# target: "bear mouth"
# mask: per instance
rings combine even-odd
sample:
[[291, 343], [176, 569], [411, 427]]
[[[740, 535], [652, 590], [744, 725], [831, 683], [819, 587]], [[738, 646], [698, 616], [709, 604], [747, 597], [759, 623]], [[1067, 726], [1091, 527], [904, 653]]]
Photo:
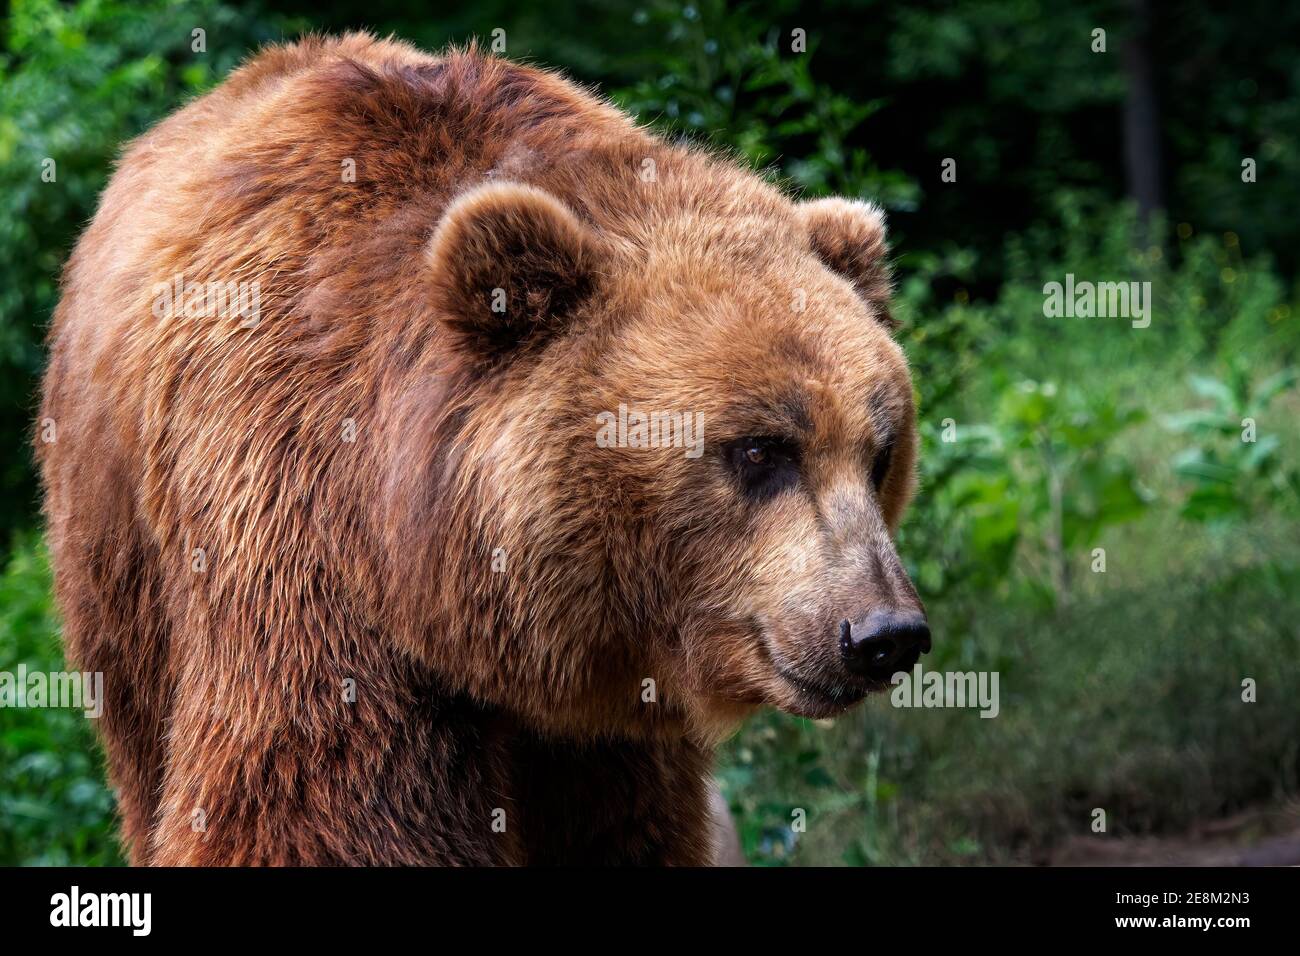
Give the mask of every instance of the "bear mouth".
[[803, 700], [813, 705], [810, 710], [820, 712], [838, 713], [860, 702], [872, 688], [871, 683], [857, 681], [847, 684], [838, 684], [831, 686], [801, 676], [791, 670], [779, 667], [776, 672], [785, 682], [796, 689]]

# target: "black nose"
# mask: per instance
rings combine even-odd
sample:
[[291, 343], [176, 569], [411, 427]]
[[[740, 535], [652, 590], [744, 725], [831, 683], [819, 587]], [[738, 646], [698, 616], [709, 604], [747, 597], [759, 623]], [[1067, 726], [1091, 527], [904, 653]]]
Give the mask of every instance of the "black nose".
[[931, 637], [924, 614], [918, 611], [904, 611], [877, 609], [855, 622], [844, 619], [840, 626], [840, 649], [846, 665], [853, 672], [876, 680], [887, 681], [896, 671], [912, 669], [921, 654], [931, 650]]

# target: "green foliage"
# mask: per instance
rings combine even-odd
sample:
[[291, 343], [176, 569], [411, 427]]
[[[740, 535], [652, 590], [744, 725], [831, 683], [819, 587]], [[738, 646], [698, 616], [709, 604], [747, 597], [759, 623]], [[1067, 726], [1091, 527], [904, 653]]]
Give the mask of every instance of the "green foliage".
[[810, 56], [779, 47], [779, 30], [769, 27], [750, 6], [729, 14], [724, 0], [687, 4], [657, 0], [636, 11], [636, 23], [656, 28], [667, 42], [656, 53], [654, 76], [613, 94], [620, 105], [670, 131], [730, 147], [757, 169], [775, 165], [795, 186], [815, 195], [830, 193], [869, 198], [893, 208], [912, 208], [918, 194], [915, 184], [900, 172], [880, 170], [864, 148], [849, 145], [848, 138], [882, 106], [879, 101], [856, 102], [813, 78]]
[[1196, 374], [1190, 381], [1193, 392], [1213, 405], [1168, 416], [1165, 424], [1194, 441], [1175, 458], [1175, 473], [1193, 486], [1183, 506], [1183, 515], [1198, 521], [1248, 517], [1263, 508], [1294, 506], [1300, 496], [1300, 474], [1291, 462], [1283, 460], [1281, 436], [1277, 432], [1256, 434], [1260, 423], [1288, 424], [1294, 419], [1269, 413], [1274, 402], [1297, 384], [1297, 368], [1287, 367], [1256, 383], [1245, 363], [1233, 362], [1225, 379]]
[[927, 492], [908, 531], [907, 547], [920, 556], [916, 578], [924, 596], [941, 597], [960, 582], [986, 592], [1006, 580], [1017, 554], [1024, 561], [1018, 580], [1032, 595], [1068, 598], [1072, 556], [1087, 552], [1106, 527], [1139, 518], [1149, 502], [1131, 462], [1114, 453], [1114, 440], [1144, 417], [1138, 409], [1119, 409], [1104, 396], [1085, 396], [1073, 388], [1062, 394], [1055, 384], [1023, 380], [1003, 393], [992, 423], [962, 427], [947, 419], [936, 442], [932, 423], [925, 429]]
[[[120, 862], [113, 817], [113, 798], [106, 786], [103, 766], [93, 737], [92, 722], [80, 710], [0, 707], [0, 865], [114, 864]], [[18, 539], [0, 579], [0, 669], [15, 675], [23, 664], [29, 674], [65, 671], [51, 592], [51, 580], [45, 549], [34, 536]]]

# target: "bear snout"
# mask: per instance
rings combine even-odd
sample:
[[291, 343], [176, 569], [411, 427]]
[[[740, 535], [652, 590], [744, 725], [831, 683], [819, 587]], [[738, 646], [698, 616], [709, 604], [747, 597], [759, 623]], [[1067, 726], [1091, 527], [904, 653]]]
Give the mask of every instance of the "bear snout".
[[855, 621], [841, 620], [839, 645], [842, 660], [849, 671], [877, 683], [887, 683], [895, 672], [910, 670], [924, 653], [928, 653], [932, 646], [930, 630], [924, 613], [918, 610], [903, 610], [891, 608], [877, 608]]

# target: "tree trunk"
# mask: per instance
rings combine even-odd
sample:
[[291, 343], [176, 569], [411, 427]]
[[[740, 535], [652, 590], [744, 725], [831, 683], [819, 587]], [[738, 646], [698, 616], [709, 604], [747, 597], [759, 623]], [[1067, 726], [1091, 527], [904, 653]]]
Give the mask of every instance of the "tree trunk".
[[1163, 208], [1159, 130], [1159, 108], [1156, 94], [1149, 42], [1150, 24], [1147, 0], [1130, 0], [1133, 21], [1131, 37], [1123, 44], [1122, 57], [1127, 86], [1123, 126], [1125, 161], [1128, 195], [1136, 201], [1141, 221], [1145, 224], [1153, 212]]

